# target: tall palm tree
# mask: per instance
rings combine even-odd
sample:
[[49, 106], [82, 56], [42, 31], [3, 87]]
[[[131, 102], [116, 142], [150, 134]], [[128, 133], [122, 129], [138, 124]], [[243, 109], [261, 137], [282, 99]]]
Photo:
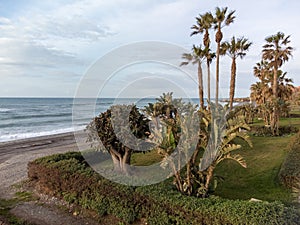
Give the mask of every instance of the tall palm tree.
[[209, 47], [210, 45], [209, 31], [211, 28], [213, 24], [214, 20], [213, 15], [210, 13], [212, 12], [208, 12], [204, 14], [201, 14], [197, 17], [196, 18], [197, 24], [192, 26], [191, 28], [193, 31], [191, 34], [191, 36], [198, 34], [202, 34], [204, 33], [203, 43], [205, 47]]
[[236, 59], [238, 58], [242, 59], [246, 55], [246, 51], [248, 51], [250, 46], [253, 44], [247, 40], [249, 39], [243, 38], [245, 37], [239, 38], [237, 39], [233, 36], [230, 42], [225, 41], [227, 42], [222, 43], [221, 48], [221, 54], [223, 53], [228, 55], [232, 60], [231, 70], [230, 89], [229, 97], [230, 101], [230, 110], [232, 109], [234, 100], [236, 81], [236, 70], [237, 68], [236, 63]]
[[190, 64], [188, 63], [197, 64], [198, 66], [198, 90], [200, 102], [200, 108], [203, 109], [204, 109], [204, 103], [203, 84], [203, 78], [202, 63], [206, 56], [207, 49], [203, 49], [201, 46], [201, 45], [198, 47], [194, 45], [192, 49], [192, 53], [184, 53], [182, 56], [182, 57], [185, 61], [182, 62], [180, 66]]
[[235, 17], [234, 15], [235, 11], [232, 11], [227, 14], [228, 7], [227, 9], [227, 7], [220, 9], [218, 6], [215, 11], [215, 15], [214, 20], [215, 27], [214, 27], [217, 31], [215, 35], [215, 40], [217, 44], [216, 61], [216, 104], [218, 104], [219, 90], [219, 70], [220, 58], [221, 42], [223, 38], [222, 28], [225, 26], [227, 26], [234, 22]]
[[[278, 97], [278, 86], [279, 82], [278, 79], [279, 75], [278, 72], [279, 68], [283, 65], [284, 62], [288, 61], [290, 56], [292, 56], [292, 52], [293, 48], [289, 46], [290, 40], [289, 41], [290, 36], [285, 36], [285, 34], [281, 32], [279, 32], [276, 34], [268, 37], [264, 40], [268, 43], [263, 46], [263, 56], [262, 54], [263, 59], [267, 60], [273, 70], [273, 82], [272, 87], [273, 97], [274, 101], [277, 101]], [[280, 115], [278, 104], [274, 104], [273, 114], [271, 124], [271, 128], [274, 136], [279, 134], [278, 124], [279, 122], [279, 113]]]
[[207, 95], [208, 105], [208, 109], [210, 109], [211, 95], [211, 74], [210, 70], [211, 72], [210, 66], [213, 60], [216, 56], [217, 55], [208, 48], [206, 48], [206, 52], [205, 54], [206, 58], [207, 72]]
[[209, 105], [211, 100], [210, 87], [210, 75], [210, 65], [212, 61], [215, 56], [215, 53], [211, 53], [210, 49], [209, 51], [210, 46], [210, 42], [209, 31], [212, 27], [214, 20], [213, 16], [210, 11], [197, 17], [196, 18], [197, 24], [192, 26], [191, 28], [193, 31], [191, 34], [191, 36], [198, 34], [203, 34], [204, 32], [203, 44], [207, 50], [206, 52], [206, 56], [207, 76], [207, 97], [208, 103]]

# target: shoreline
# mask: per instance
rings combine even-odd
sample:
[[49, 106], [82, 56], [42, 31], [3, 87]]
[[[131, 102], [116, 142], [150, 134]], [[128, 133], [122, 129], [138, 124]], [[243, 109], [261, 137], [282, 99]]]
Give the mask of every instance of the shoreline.
[[0, 148], [3, 145], [16, 143], [30, 141], [36, 141], [45, 139], [58, 138], [61, 136], [69, 136], [74, 134], [74, 132], [70, 131], [72, 132], [67, 132], [54, 134], [44, 135], [32, 137], [25, 138], [12, 140], [5, 141], [1, 141], [0, 144]]
[[[24, 139], [20, 139], [3, 142], [0, 142], [0, 162], [1, 164], [4, 160], [5, 156], [9, 155], [10, 154], [19, 154], [23, 152], [27, 152], [34, 151], [40, 149], [40, 150], [48, 148], [52, 148], [60, 146], [69, 145], [75, 145], [71, 148], [73, 149], [77, 147], [75, 137], [75, 132], [68, 132], [66, 133], [62, 133], [42, 136], [26, 138]], [[79, 133], [83, 131], [80, 131], [76, 133]], [[74, 150], [78, 150], [78, 147], [77, 149]]]
[[[27, 179], [27, 164], [31, 161], [44, 156], [72, 151], [79, 151], [78, 144], [80, 145], [88, 147], [88, 145], [84, 140], [84, 135], [77, 131], [78, 132], [72, 132], [50, 135], [42, 136], [10, 141], [0, 143], [0, 198], [10, 198], [13, 194], [13, 189], [11, 186], [22, 181]], [[79, 143], [77, 143], [75, 138], [74, 133], [76, 133], [76, 137], [82, 138]]]

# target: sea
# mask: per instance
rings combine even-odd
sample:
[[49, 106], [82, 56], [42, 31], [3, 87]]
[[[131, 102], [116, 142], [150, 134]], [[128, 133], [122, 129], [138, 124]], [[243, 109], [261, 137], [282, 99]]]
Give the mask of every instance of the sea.
[[[92, 99], [79, 99], [81, 100], [70, 98], [0, 98], [0, 142], [12, 141], [15, 140], [63, 133], [76, 131], [85, 129], [85, 128], [93, 118], [88, 110], [94, 107], [94, 112], [91, 114], [95, 116], [105, 111], [112, 105], [116, 104], [135, 104], [140, 108], [142, 108], [150, 103], [156, 102], [154, 98], [135, 99], [131, 98], [117, 99], [110, 98]], [[76, 110], [76, 115], [81, 115], [74, 117], [73, 113], [74, 107]], [[193, 99], [194, 103], [198, 103], [198, 99]]]

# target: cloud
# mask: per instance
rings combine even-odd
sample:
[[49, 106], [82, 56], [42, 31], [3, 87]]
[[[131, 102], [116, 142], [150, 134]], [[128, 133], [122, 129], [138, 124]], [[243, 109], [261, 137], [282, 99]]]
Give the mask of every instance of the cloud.
[[[284, 68], [299, 86], [298, 74], [300, 51], [300, 33], [297, 23], [299, 19], [298, 10], [300, 6], [300, 2], [296, 0], [288, 1], [276, 0], [271, 3], [267, 0], [262, 0], [257, 4], [235, 0], [200, 1], [196, 0], [117, 0], [111, 1], [79, 0], [55, 1], [22, 0], [18, 1], [4, 1], [0, 3], [0, 57], [0, 75], [4, 89], [0, 90], [0, 95], [7, 96], [9, 85], [17, 81], [29, 87], [19, 87], [19, 95], [28, 94], [35, 84], [45, 88], [38, 91], [49, 95], [52, 87], [54, 95], [66, 95], [66, 91], [61, 88], [58, 93], [55, 86], [65, 84], [69, 93], [76, 89], [80, 78], [92, 63], [105, 54], [118, 46], [138, 41], [155, 40], [175, 43], [188, 49], [194, 44], [200, 44], [201, 36], [190, 37], [190, 26], [195, 23], [195, 16], [206, 11], [214, 11], [215, 6], [227, 6], [231, 9], [236, 9], [237, 18], [232, 26], [224, 28], [224, 40], [230, 39], [232, 35], [248, 37], [253, 44], [245, 59], [238, 61], [238, 77], [237, 82], [238, 88], [245, 90], [255, 81], [252, 71], [253, 65], [260, 60], [261, 47], [266, 36], [281, 30], [288, 34], [292, 34], [292, 44], [295, 48], [294, 57]], [[231, 59], [223, 57], [221, 67], [221, 86], [228, 85], [230, 70]], [[185, 83], [179, 77], [173, 76], [178, 82]], [[18, 88], [12, 87], [14, 95], [18, 92]], [[124, 77], [121, 81], [129, 81], [129, 77]], [[119, 84], [119, 89], [122, 88], [122, 82], [115, 82]], [[196, 73], [194, 69], [191, 74], [196, 77]], [[212, 75], [216, 66], [212, 65]], [[214, 39], [212, 31], [212, 40]]]

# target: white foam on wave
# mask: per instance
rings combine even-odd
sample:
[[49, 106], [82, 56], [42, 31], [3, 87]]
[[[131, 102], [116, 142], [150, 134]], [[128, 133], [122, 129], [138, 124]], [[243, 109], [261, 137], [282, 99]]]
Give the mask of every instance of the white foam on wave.
[[0, 108], [0, 112], [7, 112], [12, 111], [12, 109], [4, 108]]
[[83, 127], [69, 128], [63, 128], [55, 130], [48, 131], [34, 132], [21, 133], [9, 134], [1, 135], [0, 138], [0, 142], [12, 141], [17, 140], [30, 138], [35, 137], [39, 137], [51, 135], [64, 133], [73, 132], [85, 129], [85, 126], [81, 126]]

